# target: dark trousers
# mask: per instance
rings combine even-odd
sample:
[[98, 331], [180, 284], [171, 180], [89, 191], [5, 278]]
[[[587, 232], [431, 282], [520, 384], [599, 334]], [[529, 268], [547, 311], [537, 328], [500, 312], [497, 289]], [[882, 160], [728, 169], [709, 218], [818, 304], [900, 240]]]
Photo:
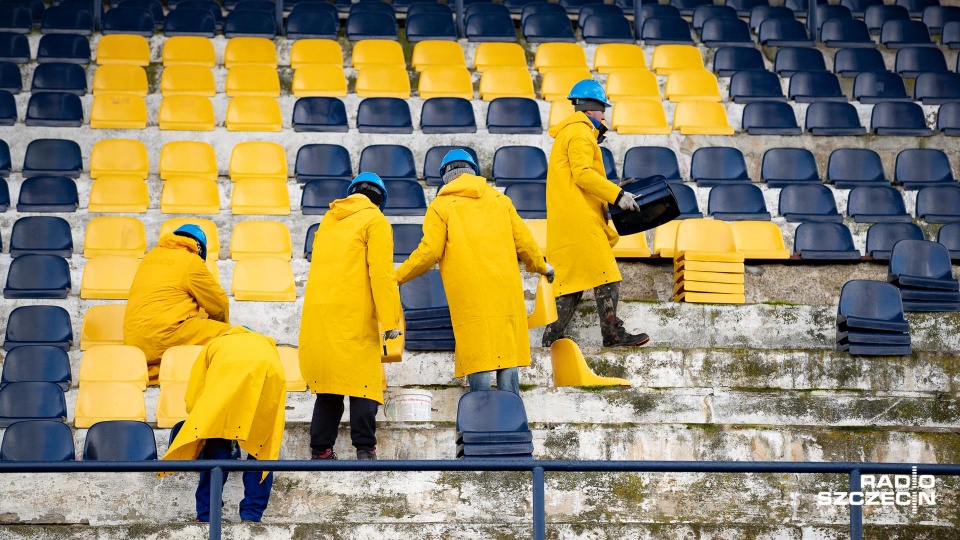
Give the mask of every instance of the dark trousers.
[[[273, 472], [269, 473], [261, 483], [262, 471], [247, 471], [242, 474], [244, 489], [244, 497], [240, 503], [239, 508], [241, 519], [249, 521], [259, 522], [268, 504], [273, 482]], [[211, 479], [211, 473], [202, 471], [196, 492], [196, 503], [197, 519], [202, 522], [209, 522]], [[207, 439], [199, 459], [237, 459], [233, 452], [233, 441], [224, 439]], [[223, 480], [225, 485], [228, 474], [224, 471]], [[248, 459], [256, 459], [253, 455], [248, 455]]]
[[[334, 446], [337, 438], [339, 425], [344, 411], [343, 395], [317, 393], [310, 430], [311, 440], [311, 449], [316, 453], [320, 453]], [[376, 428], [375, 418], [379, 406], [378, 402], [370, 399], [350, 396], [350, 420], [352, 445], [359, 450], [374, 450], [377, 442], [375, 434]]]
[[[604, 346], [608, 346], [618, 342], [625, 333], [622, 320], [618, 318], [616, 314], [619, 298], [619, 281], [598, 286], [594, 288], [594, 292]], [[565, 333], [576, 311], [577, 306], [582, 298], [583, 291], [573, 293], [556, 297], [556, 303], [558, 319], [546, 327], [543, 335], [542, 342], [542, 347], [550, 347], [554, 341], [566, 337]]]

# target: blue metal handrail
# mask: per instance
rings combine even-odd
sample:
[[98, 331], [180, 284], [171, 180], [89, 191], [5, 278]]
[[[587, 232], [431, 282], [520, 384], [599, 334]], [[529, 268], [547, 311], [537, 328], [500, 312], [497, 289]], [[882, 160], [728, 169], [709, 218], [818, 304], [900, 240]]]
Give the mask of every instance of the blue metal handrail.
[[[655, 472], [730, 473], [849, 474], [849, 492], [861, 491], [860, 474], [910, 474], [915, 470], [920, 475], [960, 476], [960, 465], [858, 462], [649, 461], [603, 461], [486, 459], [481, 460], [382, 460], [378, 461], [232, 460], [158, 461], [113, 462], [106, 461], [20, 462], [0, 461], [0, 473], [118, 472], [211, 472], [210, 540], [220, 540], [222, 524], [221, 506], [223, 477], [224, 471], [285, 471], [312, 472], [333, 471], [350, 472], [373, 471], [528, 471], [532, 473], [533, 489], [533, 540], [544, 540], [546, 527], [545, 496], [545, 472]], [[862, 510], [860, 506], [850, 505], [850, 540], [863, 540]]]

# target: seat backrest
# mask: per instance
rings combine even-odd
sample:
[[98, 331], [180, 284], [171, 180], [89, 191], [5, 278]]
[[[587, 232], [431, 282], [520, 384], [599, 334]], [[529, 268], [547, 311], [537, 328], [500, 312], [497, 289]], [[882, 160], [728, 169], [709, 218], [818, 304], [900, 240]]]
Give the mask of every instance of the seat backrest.
[[[37, 65], [31, 81], [31, 92], [58, 91], [76, 92], [82, 95], [87, 91], [87, 82], [85, 70], [78, 64], [64, 63], [45, 63]], [[17, 66], [13, 66], [16, 71], [15, 76], [16, 91], [19, 92], [20, 78]], [[9, 87], [8, 82], [0, 79], [0, 86]], [[5, 79], [6, 70], [2, 70], [0, 78]], [[13, 65], [4, 63], [3, 66], [9, 66]]]
[[759, 187], [752, 184], [719, 185], [714, 187], [710, 190], [708, 202], [708, 213], [712, 214], [716, 212], [727, 213], [763, 213], [767, 211], [762, 192]]
[[860, 186], [851, 190], [848, 197], [847, 216], [856, 216], [862, 214], [901, 215], [906, 215], [906, 211], [903, 198], [899, 191], [893, 187], [877, 186]]
[[879, 4], [866, 7], [864, 11], [864, 21], [872, 33], [880, 33], [881, 29], [885, 22], [895, 20], [909, 20], [910, 16], [908, 11], [904, 7], [893, 5], [885, 5]]
[[827, 171], [827, 180], [832, 182], [841, 181], [886, 181], [885, 175], [880, 157], [875, 151], [863, 148], [840, 148], [834, 150], [829, 157]]
[[683, 178], [680, 174], [677, 156], [670, 148], [655, 146], [632, 147], [625, 153], [622, 174], [623, 179], [634, 178], [645, 178], [661, 174], [668, 181], [682, 182]]
[[397, 35], [397, 23], [394, 16], [386, 13], [364, 12], [356, 12], [349, 15], [347, 19], [346, 27], [346, 31], [348, 39], [366, 39], [370, 38], [385, 39], [396, 39]]
[[881, 29], [881, 36], [880, 40], [882, 44], [895, 43], [930, 43], [931, 39], [927, 27], [921, 21], [905, 20], [891, 20], [884, 23]]
[[215, 151], [211, 144], [199, 141], [173, 141], [164, 144], [161, 150], [159, 164], [159, 172], [161, 179], [167, 180], [185, 177], [215, 180], [218, 175], [218, 166]]
[[74, 5], [57, 5], [46, 9], [41, 20], [41, 32], [44, 33], [50, 32], [73, 33], [84, 35], [89, 35], [93, 29], [93, 17], [91, 11], [87, 8]]
[[[956, 251], [960, 251], [960, 223], [949, 223], [942, 226], [939, 230], [937, 236], [937, 241], [946, 247], [952, 252]], [[924, 239], [921, 231], [921, 236], [915, 239]], [[914, 224], [918, 229], [920, 228]]]
[[239, 142], [232, 150], [229, 169], [230, 176], [232, 181], [251, 178], [274, 179], [285, 182], [288, 175], [288, 168], [285, 150], [280, 144], [272, 142], [257, 141]]
[[743, 116], [742, 123], [744, 128], [748, 129], [755, 127], [785, 129], [793, 129], [799, 133], [800, 128], [794, 115], [793, 108], [787, 103], [775, 101], [759, 101], [746, 104], [743, 111]]
[[461, 397], [458, 404], [456, 427], [457, 432], [478, 432], [501, 431], [507, 432], [524, 431], [529, 429], [525, 410], [522, 399], [514, 393], [500, 390], [485, 390], [481, 391], [468, 392]]
[[730, 81], [729, 92], [730, 97], [735, 99], [741, 97], [762, 97], [783, 98], [783, 93], [779, 77], [775, 74], [771, 72], [763, 70], [751, 70], [749, 71], [741, 71], [733, 74]]
[[401, 285], [400, 290], [401, 303], [404, 311], [412, 311], [445, 307], [449, 306], [443, 287], [443, 283], [438, 270], [429, 270], [421, 276]]
[[661, 41], [688, 42], [692, 44], [693, 41], [690, 36], [690, 28], [688, 23], [682, 18], [668, 17], [653, 17], [644, 20], [641, 30], [641, 38], [646, 41]]
[[131, 382], [142, 388], [146, 386], [148, 377], [147, 372], [147, 361], [143, 351], [136, 347], [127, 345], [101, 345], [87, 350], [81, 359], [78, 381], [82, 384], [86, 382]]
[[805, 127], [808, 131], [818, 128], [862, 128], [857, 110], [852, 104], [844, 102], [828, 102], [819, 101], [810, 104], [807, 110], [807, 114], [805, 120]]
[[873, 98], [885, 97], [896, 98], [907, 97], [905, 86], [903, 80], [898, 74], [887, 71], [880, 71], [878, 72], [863, 72], [858, 74], [854, 82], [854, 99], [859, 100], [864, 97]]
[[63, 298], [71, 287], [69, 266], [66, 260], [58, 256], [48, 255], [27, 254], [13, 259], [9, 267], [6, 287], [14, 291], [45, 291], [41, 294], [56, 292], [58, 294], [53, 298]]
[[99, 304], [91, 307], [84, 312], [81, 325], [80, 346], [82, 352], [95, 346], [110, 344], [123, 344], [123, 320], [125, 312], [125, 304]]
[[697, 31], [701, 31], [706, 21], [711, 18], [717, 18], [738, 19], [737, 10], [729, 6], [709, 4], [705, 4], [695, 8], [693, 12], [692, 23], [692, 27]]
[[767, 221], [735, 221], [730, 224], [733, 232], [738, 251], [785, 251], [784, 241], [780, 228], [774, 223]]
[[85, 440], [82, 460], [124, 461], [157, 460], [156, 442], [152, 428], [147, 423], [125, 420], [116, 420], [98, 422], [90, 427]]
[[[459, 43], [446, 41], [430, 40], [419, 42], [415, 45], [412, 56], [411, 63], [412, 67], [419, 71], [428, 66], [453, 66], [466, 67], [464, 52]], [[422, 5], [434, 5], [446, 7], [444, 4], [435, 4], [425, 3]]]
[[426, 204], [425, 195], [422, 187], [416, 180], [402, 179], [384, 180], [385, 187], [390, 195], [384, 207], [384, 211], [386, 215], [391, 215], [390, 210], [407, 209], [419, 209], [426, 210]]
[[534, 59], [534, 68], [542, 73], [559, 68], [588, 68], [585, 54], [583, 48], [577, 44], [555, 42], [557, 43], [545, 43], [538, 45], [536, 51]]
[[916, 217], [922, 217], [933, 214], [960, 215], [960, 187], [956, 186], [931, 186], [919, 190], [917, 194], [916, 209]]
[[397, 145], [371, 145], [364, 148], [361, 152], [359, 163], [359, 172], [373, 172], [379, 175], [383, 180], [408, 179], [417, 179], [413, 153], [408, 147]]
[[509, 41], [513, 42], [517, 41], [517, 36], [512, 19], [509, 14], [497, 13], [477, 13], [467, 18], [465, 31], [469, 41]]
[[83, 167], [80, 148], [76, 141], [61, 139], [35, 139], [28, 144], [23, 161], [23, 176], [28, 177], [55, 174], [59, 176], [67, 176], [71, 178], [78, 178]]
[[732, 42], [740, 42], [752, 44], [752, 40], [749, 27], [747, 23], [737, 18], [718, 18], [714, 17], [705, 21], [701, 30], [701, 39], [708, 43], [712, 41], [721, 42], [727, 41]]
[[10, 253], [12, 257], [28, 254], [46, 254], [70, 257], [73, 250], [73, 242], [71, 228], [68, 222], [64, 218], [49, 216], [28, 216], [17, 219], [13, 226], [10, 239]]
[[643, 53], [642, 48], [635, 44], [615, 43], [606, 43], [598, 46], [595, 53], [593, 62], [594, 68], [598, 73], [608, 74], [618, 69], [647, 69], [646, 62]]
[[422, 226], [419, 224], [393, 224], [394, 246], [394, 258], [395, 262], [401, 262], [407, 258], [418, 246], [423, 236]]
[[228, 69], [242, 65], [261, 65], [277, 68], [277, 54], [275, 44], [269, 39], [257, 37], [237, 37], [227, 41], [223, 60], [224, 66]]
[[921, 106], [917, 103], [903, 102], [881, 102], [874, 106], [871, 117], [871, 130], [875, 131], [879, 129], [902, 129], [927, 130], [925, 115]]
[[960, 82], [960, 75], [953, 73], [928, 72], [919, 74], [916, 80], [914, 90], [914, 99], [929, 104], [932, 99], [935, 104], [938, 100], [955, 99], [960, 98], [960, 91], [957, 87]]
[[671, 183], [670, 188], [676, 199], [681, 213], [691, 215], [701, 214], [695, 193], [692, 187], [683, 184], [675, 183]]
[[510, 198], [515, 208], [522, 217], [527, 217], [522, 214], [529, 212], [537, 212], [544, 213], [545, 218], [546, 206], [546, 188], [545, 184], [533, 183], [516, 183], [506, 187], [504, 194]]
[[301, 207], [304, 214], [323, 214], [328, 210], [329, 204], [335, 200], [343, 198], [347, 196], [347, 188], [350, 180], [343, 179], [319, 178], [307, 181], [303, 187], [303, 194], [301, 200]]
[[496, 150], [493, 159], [493, 176], [495, 180], [545, 181], [547, 172], [547, 161], [545, 153], [539, 147], [527, 146], [504, 146]]
[[292, 248], [290, 232], [285, 224], [277, 221], [255, 220], [237, 222], [233, 230], [230, 247], [231, 259], [238, 260], [253, 257], [273, 257], [285, 260], [290, 260], [292, 253]]
[[704, 251], [711, 252], [732, 253], [737, 251], [735, 239], [730, 224], [718, 220], [696, 219], [682, 220], [678, 226], [676, 242], [674, 249], [677, 254], [686, 251]]
[[572, 41], [575, 39], [573, 29], [565, 12], [563, 13], [533, 13], [529, 15], [522, 21], [521, 25], [522, 31], [527, 40], [536, 42], [548, 40], [553, 41], [561, 40], [568, 41]]
[[72, 432], [69, 426], [63, 422], [50, 420], [31, 420], [13, 423], [5, 429], [2, 445], [0, 449], [0, 461], [71, 461], [76, 459]]
[[808, 221], [800, 224], [797, 228], [794, 235], [794, 253], [801, 253], [806, 250], [823, 251], [856, 251], [852, 235], [849, 229], [843, 223], [829, 222], [818, 222]]
[[854, 76], [860, 73], [871, 72], [881, 72], [887, 69], [881, 53], [877, 48], [845, 48], [837, 51], [834, 58], [834, 72], [846, 77]]
[[163, 354], [160, 365], [159, 377], [159, 381], [161, 385], [167, 382], [188, 382], [194, 364], [203, 348], [203, 345], [181, 345], [168, 348]]
[[357, 118], [358, 126], [372, 126], [397, 128], [402, 127], [408, 127], [412, 132], [412, 117], [407, 100], [391, 97], [369, 97], [361, 101], [358, 107]]
[[820, 50], [810, 47], [782, 47], [778, 51], [775, 57], [774, 64], [774, 69], [778, 74], [785, 75], [790, 75], [799, 71], [826, 71], [826, 66], [825, 61]]
[[672, 71], [684, 69], [702, 69], [704, 65], [702, 56], [700, 52], [697, 48], [690, 45], [665, 44], [659, 45], [655, 48], [651, 64], [651, 69], [659, 75], [669, 75]]
[[7, 353], [4, 361], [2, 375], [0, 375], [0, 386], [14, 382], [34, 381], [53, 382], [59, 384], [64, 391], [69, 390], [72, 377], [70, 363], [67, 353], [64, 349], [53, 345], [28, 345], [14, 348]]
[[306, 97], [299, 99], [295, 102], [292, 122], [295, 131], [317, 131], [344, 132], [348, 131], [347, 119], [345, 106], [340, 99], [331, 97]]
[[37, 63], [56, 62], [86, 63], [90, 61], [91, 53], [88, 39], [83, 36], [72, 34], [46, 34], [41, 37], [38, 47], [37, 54]]
[[841, 290], [837, 314], [842, 315], [897, 322], [904, 322], [903, 309], [899, 288], [887, 282], [863, 280], [851, 280], [844, 284]]
[[448, 13], [419, 13], [412, 15], [408, 14], [405, 24], [406, 35], [409, 41], [421, 41], [427, 39], [445, 39], [456, 40], [457, 36], [457, 31], [452, 15]]
[[353, 175], [349, 152], [343, 146], [332, 144], [307, 144], [298, 149], [294, 174], [298, 181], [302, 183], [315, 179], [335, 179], [348, 180], [352, 179]]
[[784, 6], [757, 5], [750, 10], [749, 25], [754, 32], [758, 32], [760, 26], [762, 22], [768, 19], [795, 19], [794, 11]]
[[6, 427], [15, 422], [23, 420], [37, 420], [44, 419], [65, 422], [67, 415], [63, 389], [58, 384], [50, 382], [13, 382], [0, 387], [0, 427]]
[[939, 279], [953, 279], [950, 254], [947, 248], [938, 242], [928, 241], [924, 239], [904, 239], [893, 245], [889, 267], [889, 275], [905, 275], [909, 276]]
[[772, 181], [820, 181], [816, 160], [812, 152], [804, 148], [770, 148], [763, 155], [761, 170], [761, 179], [766, 182]]
[[702, 179], [749, 180], [744, 157], [740, 150], [730, 147], [702, 147], [695, 151], [691, 160], [691, 178], [695, 180]]
[[823, 42], [840, 41], [869, 42], [870, 38], [869, 30], [863, 21], [848, 18], [836, 19], [837, 18], [824, 21], [821, 27], [821, 39]]
[[476, 127], [473, 107], [470, 101], [461, 97], [435, 97], [424, 101], [420, 114], [421, 129], [426, 129], [453, 130], [465, 132], [474, 132]]
[[304, 256], [308, 261], [312, 260], [313, 245], [316, 232], [319, 228], [319, 223], [313, 223], [307, 230], [305, 235], [304, 248]]
[[110, 10], [103, 14], [101, 22], [101, 26], [104, 33], [119, 33], [152, 36], [155, 31], [155, 23], [153, 15], [148, 9], [142, 8], [122, 6]]
[[11, 312], [6, 323], [6, 329], [4, 349], [9, 350], [19, 346], [30, 345], [53, 345], [68, 350], [73, 341], [73, 334], [69, 315], [63, 307], [35, 305], [15, 307]]
[[493, 99], [488, 106], [486, 122], [488, 127], [493, 126], [501, 127], [508, 126], [530, 129], [542, 128], [542, 124], [539, 107], [536, 101], [528, 98], [507, 97]]
[[804, 72], [795, 73], [790, 79], [788, 94], [792, 98], [799, 96], [821, 96], [836, 97], [843, 96], [838, 79], [834, 74], [827, 71]]
[[820, 184], [786, 185], [780, 192], [778, 207], [779, 215], [796, 214], [814, 214], [825, 215], [838, 213], [835, 199], [829, 188]]
[[223, 30], [224, 34], [227, 38], [241, 37], [259, 37], [272, 38], [276, 36], [276, 27], [273, 18], [268, 16], [265, 17], [263, 12], [256, 10], [235, 10], [227, 15], [224, 20]]
[[167, 36], [197, 36], [213, 38], [216, 33], [216, 21], [215, 17], [209, 10], [201, 9], [182, 8], [178, 7], [167, 14], [164, 24], [164, 34]]
[[925, 240], [922, 229], [917, 225], [913, 223], [875, 223], [868, 228], [866, 239], [866, 250], [867, 254], [873, 256], [875, 251], [891, 251], [894, 245], [901, 240], [911, 239], [912, 240]]
[[894, 180], [898, 183], [907, 184], [922, 181], [927, 182], [936, 181], [951, 182], [955, 181], [947, 155], [942, 150], [929, 148], [913, 148], [903, 150], [897, 155]]
[[108, 139], [96, 142], [92, 148], [89, 166], [91, 177], [96, 179], [113, 176], [133, 177], [145, 180], [149, 173], [149, 165], [146, 146], [141, 141], [126, 139]]
[[895, 71], [908, 78], [916, 78], [920, 73], [927, 72], [949, 72], [944, 54], [938, 48], [928, 47], [904, 47], [897, 51], [895, 62]]

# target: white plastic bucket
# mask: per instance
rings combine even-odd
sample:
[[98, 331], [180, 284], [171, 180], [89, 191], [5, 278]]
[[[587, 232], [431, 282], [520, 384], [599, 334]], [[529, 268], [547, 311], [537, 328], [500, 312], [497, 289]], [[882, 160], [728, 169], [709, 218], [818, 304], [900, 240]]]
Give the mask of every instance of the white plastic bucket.
[[432, 393], [424, 390], [392, 390], [390, 394], [390, 399], [385, 403], [384, 412], [386, 419], [390, 421], [405, 422], [409, 421], [428, 422], [432, 420]]

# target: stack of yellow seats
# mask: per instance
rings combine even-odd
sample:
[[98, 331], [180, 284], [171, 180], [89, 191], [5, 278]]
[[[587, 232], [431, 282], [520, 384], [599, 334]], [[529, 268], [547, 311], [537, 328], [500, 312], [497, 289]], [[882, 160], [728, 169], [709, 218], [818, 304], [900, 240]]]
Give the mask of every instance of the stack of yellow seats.
[[683, 221], [678, 225], [674, 254], [674, 300], [679, 302], [744, 304], [745, 300], [744, 291], [744, 255], [738, 252], [733, 232], [729, 224], [719, 220], [692, 219]]

